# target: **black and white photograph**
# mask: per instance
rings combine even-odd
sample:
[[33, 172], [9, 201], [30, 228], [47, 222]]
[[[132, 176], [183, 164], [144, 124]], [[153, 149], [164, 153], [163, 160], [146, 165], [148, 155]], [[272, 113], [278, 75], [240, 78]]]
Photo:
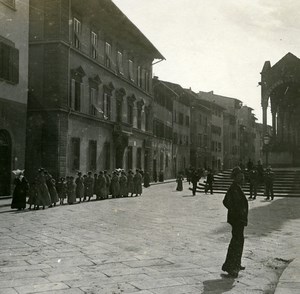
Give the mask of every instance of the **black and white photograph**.
[[300, 294], [300, 287], [300, 2], [295, 0], [12, 0], [0, 0], [0, 294], [279, 294]]

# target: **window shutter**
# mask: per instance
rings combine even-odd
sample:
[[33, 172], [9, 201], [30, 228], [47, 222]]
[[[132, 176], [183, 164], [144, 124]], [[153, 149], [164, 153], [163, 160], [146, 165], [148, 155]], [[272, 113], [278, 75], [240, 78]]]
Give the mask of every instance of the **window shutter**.
[[70, 106], [73, 110], [75, 107], [75, 80], [73, 79], [71, 79], [71, 96], [70, 96], [71, 98], [69, 104], [69, 108]]
[[79, 106], [79, 111], [83, 110], [82, 109], [82, 108], [81, 106], [83, 101], [85, 101], [84, 96], [84, 86], [86, 86], [82, 83], [80, 83], [80, 91]]
[[18, 84], [19, 82], [19, 50], [15, 48], [11, 48], [11, 80], [13, 83]]

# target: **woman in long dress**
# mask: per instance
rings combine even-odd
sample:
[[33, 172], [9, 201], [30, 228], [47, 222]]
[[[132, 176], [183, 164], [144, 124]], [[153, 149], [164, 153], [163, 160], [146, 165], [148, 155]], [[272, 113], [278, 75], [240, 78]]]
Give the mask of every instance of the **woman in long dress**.
[[51, 207], [52, 205], [56, 206], [56, 204], [59, 200], [56, 188], [56, 182], [51, 175], [47, 172], [45, 172], [46, 180], [46, 182], [50, 196], [51, 200]]
[[14, 181], [15, 188], [14, 188], [12, 201], [11, 206], [12, 209], [24, 210], [26, 207], [26, 198], [29, 187], [28, 183], [23, 173], [25, 171], [17, 170], [12, 172], [16, 175], [16, 177]]
[[68, 179], [67, 182], [67, 200], [68, 204], [72, 204], [76, 203], [76, 199], [75, 188], [76, 186], [74, 182], [74, 178], [75, 177], [71, 176], [66, 178]]
[[181, 173], [179, 173], [177, 179], [176, 178], [177, 186], [176, 190], [178, 191], [182, 191], [183, 189], [183, 177]]
[[78, 176], [75, 181], [76, 187], [76, 198], [78, 198], [80, 203], [83, 200], [84, 196], [85, 187], [84, 186], [84, 180], [82, 176], [82, 173], [80, 172], [77, 173]]
[[127, 180], [127, 190], [128, 196], [131, 196], [132, 198], [134, 191], [133, 175], [133, 172], [130, 170], [128, 171]]
[[43, 168], [42, 168], [38, 170], [38, 174], [36, 178], [37, 188], [38, 199], [37, 202], [37, 209], [39, 209], [39, 206], [42, 206], [44, 210], [45, 208], [45, 206], [51, 206], [51, 199], [48, 188], [46, 184], [46, 180], [45, 173]]
[[140, 173], [138, 169], [137, 169], [133, 179], [134, 187], [134, 193], [136, 197], [140, 195], [142, 195], [142, 175]]

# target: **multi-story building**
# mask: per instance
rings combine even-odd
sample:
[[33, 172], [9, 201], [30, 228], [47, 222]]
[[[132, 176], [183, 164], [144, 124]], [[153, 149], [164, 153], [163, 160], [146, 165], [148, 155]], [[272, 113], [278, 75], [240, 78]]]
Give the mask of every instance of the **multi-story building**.
[[161, 172], [163, 172], [165, 178], [173, 178], [172, 153], [172, 140], [173, 124], [172, 117], [174, 96], [176, 96], [176, 93], [166, 86], [166, 84], [159, 80], [155, 77], [153, 80], [153, 88], [154, 98], [153, 111], [153, 139], [152, 148], [153, 156], [153, 176], [157, 175]]
[[191, 143], [190, 150], [190, 158], [191, 166], [198, 168], [206, 168], [204, 169], [212, 168], [212, 163], [211, 140], [211, 132], [212, 112], [199, 98], [197, 94], [190, 89], [184, 89], [189, 96], [190, 102], [191, 121], [190, 132]]
[[211, 119], [211, 149], [212, 163], [211, 168], [215, 171], [219, 171], [223, 169], [224, 158], [223, 145], [223, 135], [224, 131], [223, 129], [224, 121], [223, 114], [225, 108], [209, 100], [201, 99], [202, 96], [207, 95], [211, 95], [203, 92], [199, 95], [200, 101], [210, 109], [212, 114]]
[[28, 30], [29, 8], [29, 0], [0, 0], [0, 11], [1, 15], [0, 22], [0, 196], [9, 195], [11, 191], [11, 183], [12, 169], [23, 169], [25, 160], [25, 144], [26, 122], [27, 97], [28, 81]]
[[190, 103], [189, 96], [186, 92], [180, 85], [164, 81], [161, 82], [169, 92], [173, 102], [173, 113], [172, 117], [173, 121], [172, 128], [173, 128], [172, 161], [173, 172], [172, 176], [175, 177], [177, 176], [179, 172], [185, 173], [190, 164], [190, 126], [191, 122], [190, 107]]
[[63, 0], [51, 1], [31, 0], [30, 4], [29, 107], [28, 112], [26, 168], [34, 173], [36, 169], [42, 166], [49, 170], [54, 176], [73, 174], [78, 170], [85, 172], [116, 168], [135, 169], [151, 169], [152, 161], [150, 149], [152, 145], [152, 115], [153, 111], [152, 78], [152, 63], [154, 59], [164, 59], [162, 55], [125, 15], [119, 10], [111, 0], [91, 0], [87, 2], [76, 0]]
[[238, 118], [240, 126], [240, 161], [245, 164], [247, 163], [250, 158], [253, 162], [255, 159], [255, 153], [256, 155], [255, 149], [256, 127], [256, 118], [253, 112], [252, 113], [253, 109], [247, 106], [242, 106], [240, 110], [239, 108], [238, 114]]
[[[238, 110], [242, 107], [242, 103], [239, 99], [214, 94], [212, 90], [211, 92], [199, 92], [200, 98], [216, 103], [226, 109], [223, 113], [223, 142], [224, 162], [223, 167], [224, 169], [231, 168], [240, 163], [240, 149], [239, 147], [240, 143], [239, 133]], [[202, 94], [205, 93], [205, 95]]]

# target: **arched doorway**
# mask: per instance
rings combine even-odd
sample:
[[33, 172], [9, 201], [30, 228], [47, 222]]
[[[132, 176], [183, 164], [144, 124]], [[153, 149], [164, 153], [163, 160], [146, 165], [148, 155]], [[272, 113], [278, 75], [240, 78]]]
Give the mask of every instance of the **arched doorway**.
[[11, 138], [9, 133], [5, 130], [0, 130], [0, 196], [3, 196], [10, 195], [11, 173], [11, 148], [12, 150], [11, 142]]

